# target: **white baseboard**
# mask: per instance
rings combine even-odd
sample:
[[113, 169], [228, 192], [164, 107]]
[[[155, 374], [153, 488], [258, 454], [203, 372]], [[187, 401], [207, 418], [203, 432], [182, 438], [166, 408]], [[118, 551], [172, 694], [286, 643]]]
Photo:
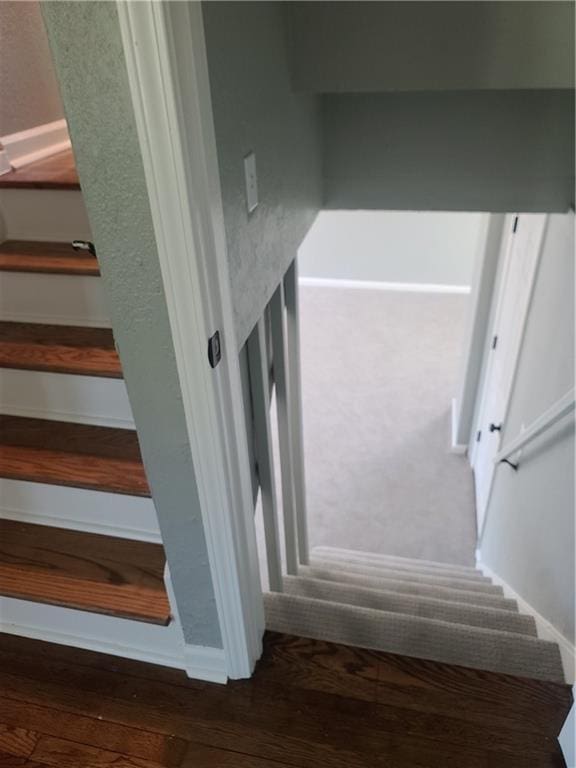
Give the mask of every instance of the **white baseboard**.
[[0, 189], [0, 207], [5, 228], [6, 239], [69, 242], [74, 239], [93, 240], [81, 190], [27, 189], [9, 187]]
[[0, 137], [0, 141], [9, 162], [11, 169], [17, 170], [31, 163], [70, 149], [71, 144], [65, 119], [61, 119], [12, 134]]
[[0, 632], [93, 651], [183, 670], [191, 677], [212, 682], [224, 683], [227, 679], [223, 650], [183, 644], [180, 626], [174, 621], [166, 627], [65, 608], [9, 598], [0, 598]]
[[451, 453], [462, 455], [466, 454], [467, 449], [467, 445], [457, 443], [457, 430], [458, 426], [457, 411], [457, 405], [456, 398], [453, 398], [451, 402], [451, 447], [450, 449]]
[[572, 686], [576, 680], [576, 647], [521, 596], [511, 588], [509, 584], [482, 562], [480, 551], [476, 551], [477, 566], [483, 574], [491, 578], [493, 583], [503, 588], [504, 596], [517, 601], [520, 612], [530, 615], [535, 619], [539, 639], [550, 641], [558, 644], [562, 659], [566, 682]]
[[0, 373], [0, 412], [7, 415], [44, 419], [127, 429], [134, 429], [135, 425], [125, 384], [123, 379], [29, 370], [3, 369]]
[[153, 500], [149, 498], [80, 489], [71, 487], [0, 478], [0, 519], [7, 519], [29, 524], [43, 525], [142, 541], [161, 543], [161, 536]]
[[472, 287], [465, 285], [454, 285], [418, 283], [385, 282], [326, 278], [304, 277], [299, 277], [299, 285], [305, 287], [321, 287], [353, 289], [365, 289], [398, 292], [425, 293], [448, 294], [469, 294]]

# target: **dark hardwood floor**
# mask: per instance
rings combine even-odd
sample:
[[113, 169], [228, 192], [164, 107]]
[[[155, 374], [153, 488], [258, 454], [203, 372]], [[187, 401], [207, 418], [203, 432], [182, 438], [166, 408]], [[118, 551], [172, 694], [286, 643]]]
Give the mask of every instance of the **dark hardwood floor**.
[[0, 765], [24, 768], [57, 767], [174, 768], [282, 768], [559, 768], [565, 764], [555, 737], [572, 701], [569, 687], [486, 673], [280, 635], [267, 634], [263, 657], [252, 679], [222, 686], [189, 680], [181, 672], [99, 654], [5, 635], [0, 640]]

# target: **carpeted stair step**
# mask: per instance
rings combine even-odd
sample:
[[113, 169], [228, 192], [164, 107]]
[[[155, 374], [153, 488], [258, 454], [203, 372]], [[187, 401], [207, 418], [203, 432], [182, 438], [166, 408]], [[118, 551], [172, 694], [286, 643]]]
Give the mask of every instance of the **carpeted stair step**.
[[337, 570], [318, 569], [307, 566], [301, 566], [298, 574], [306, 578], [318, 579], [364, 587], [377, 590], [393, 591], [402, 594], [418, 595], [473, 605], [484, 605], [505, 610], [516, 610], [517, 606], [515, 601], [503, 597], [500, 592], [496, 594], [448, 587], [388, 578], [370, 578], [360, 574]]
[[407, 570], [397, 570], [390, 568], [378, 566], [374, 567], [351, 563], [335, 563], [328, 560], [313, 558], [310, 563], [310, 567], [321, 570], [331, 570], [365, 576], [369, 578], [382, 578], [441, 586], [470, 591], [477, 591], [492, 594], [502, 594], [502, 589], [492, 584], [491, 580], [484, 576], [474, 579], [462, 579], [449, 575], [426, 574]]
[[563, 683], [564, 677], [559, 649], [556, 644], [527, 636], [489, 629], [454, 624], [441, 621], [279, 593], [271, 593], [264, 596], [267, 628], [272, 631], [430, 660], [499, 673]]
[[482, 573], [477, 568], [447, 563], [417, 559], [352, 550], [342, 549], [323, 546], [317, 546], [312, 549], [311, 556], [322, 560], [328, 560], [338, 563], [349, 563], [364, 564], [368, 566], [379, 566], [391, 568], [397, 570], [402, 569], [440, 575], [443, 573], [452, 574], [457, 578], [475, 578], [482, 577]]
[[472, 626], [482, 627], [537, 637], [536, 625], [533, 617], [510, 611], [458, 603], [432, 598], [381, 591], [321, 580], [309, 579], [300, 577], [284, 576], [284, 590], [286, 594], [328, 601], [389, 612], [416, 616]]

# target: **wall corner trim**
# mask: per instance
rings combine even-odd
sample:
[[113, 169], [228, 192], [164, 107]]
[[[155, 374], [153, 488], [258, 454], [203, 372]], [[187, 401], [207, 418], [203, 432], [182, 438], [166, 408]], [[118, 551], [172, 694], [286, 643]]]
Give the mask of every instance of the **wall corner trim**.
[[[71, 145], [65, 118], [11, 134], [0, 138], [0, 144], [4, 148], [0, 155], [5, 155], [10, 166], [8, 170], [16, 170], [31, 163], [70, 149]], [[0, 160], [0, 174], [6, 172]]]
[[559, 647], [563, 665], [566, 682], [571, 685], [576, 684], [576, 647], [520, 595], [503, 579], [482, 561], [481, 550], [477, 548], [476, 553], [477, 566], [484, 575], [492, 579], [493, 583], [503, 588], [504, 596], [517, 601], [520, 612], [532, 616], [535, 620], [539, 639], [557, 643]]

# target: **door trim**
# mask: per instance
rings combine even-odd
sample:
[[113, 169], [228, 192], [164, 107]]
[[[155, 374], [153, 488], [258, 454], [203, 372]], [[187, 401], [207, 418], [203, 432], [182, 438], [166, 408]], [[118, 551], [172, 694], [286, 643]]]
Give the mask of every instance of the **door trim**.
[[[521, 352], [523, 347], [527, 324], [533, 299], [535, 285], [548, 225], [548, 219], [546, 215], [532, 264], [529, 279], [529, 286], [525, 303], [522, 309], [521, 326], [517, 341], [512, 353], [513, 357], [512, 370], [509, 389], [506, 393], [503, 411], [503, 421], [506, 422], [509, 413], [510, 405], [515, 386]], [[503, 233], [507, 233], [507, 238], [503, 239], [501, 252], [504, 256], [494, 298], [496, 302], [493, 318], [489, 326], [486, 341], [486, 355], [490, 355], [489, 342], [497, 331], [497, 326], [500, 316], [508, 267], [512, 249], [513, 225], [515, 214], [509, 214], [504, 225]], [[487, 384], [489, 380], [492, 366], [492, 359], [488, 357], [481, 388], [479, 392], [479, 407], [473, 434], [477, 434], [481, 427], [487, 392]], [[478, 547], [480, 545], [485, 527], [496, 474], [496, 466], [490, 476], [486, 505], [481, 525], [477, 532]], [[478, 455], [477, 447], [478, 443], [474, 442], [470, 463], [474, 470]], [[530, 213], [525, 215], [535, 216], [539, 214]], [[476, 512], [478, 521], [478, 510]]]
[[[248, 447], [245, 426], [239, 364], [229, 280], [223, 216], [202, 17], [201, 3], [159, 3], [147, 1], [135, 3], [116, 2], [125, 55], [170, 322], [194, 466], [228, 674], [232, 678], [249, 677], [262, 651], [264, 619], [255, 534]], [[207, 339], [218, 329], [222, 340], [222, 361], [213, 371], [207, 361]]]

